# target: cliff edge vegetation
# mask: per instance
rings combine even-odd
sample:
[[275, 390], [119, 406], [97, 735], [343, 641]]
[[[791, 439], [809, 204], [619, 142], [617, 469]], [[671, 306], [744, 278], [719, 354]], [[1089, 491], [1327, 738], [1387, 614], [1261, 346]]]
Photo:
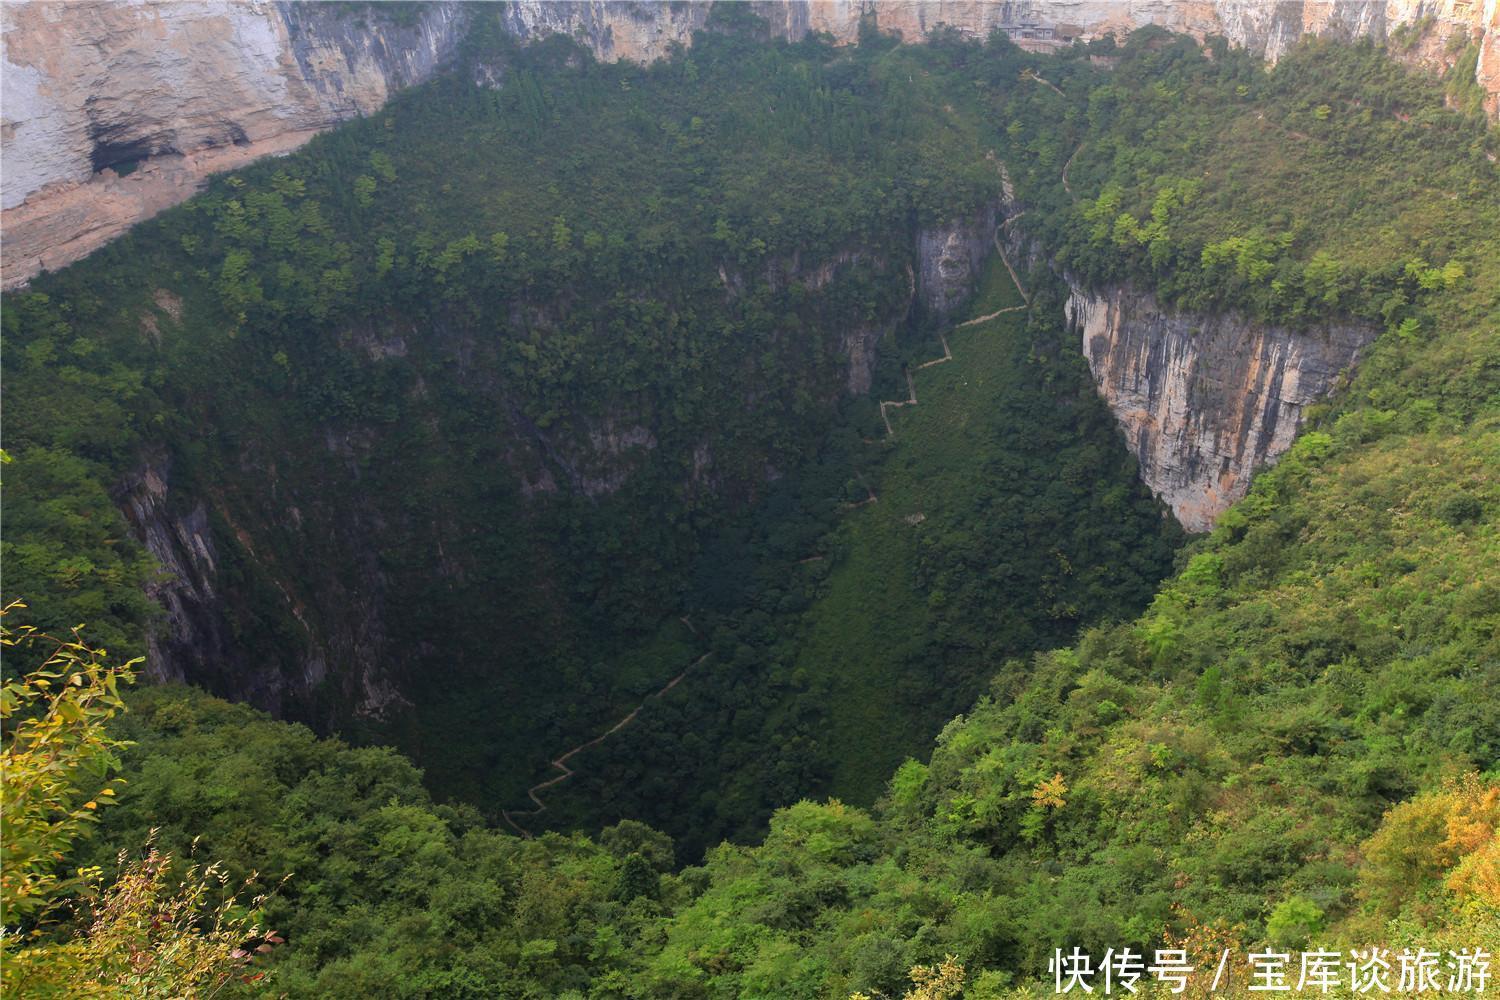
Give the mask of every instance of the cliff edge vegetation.
[[[859, 746], [909, 738], [844, 693], [932, 661], [928, 690], [971, 683], [984, 693], [893, 772], [869, 809], [832, 798], [775, 801], [827, 778], [766, 755], [773, 793], [731, 814], [746, 823], [700, 857], [694, 838], [724, 830], [707, 797], [660, 800], [700, 810], [682, 841], [599, 808], [651, 806], [621, 790], [640, 756], [592, 760], [555, 808], [588, 831], [507, 833], [482, 785], [419, 769], [395, 751], [343, 742], [178, 685], [142, 689], [117, 725], [126, 792], [66, 863], [89, 863], [155, 834], [164, 851], [200, 850], [279, 887], [263, 910], [286, 944], [265, 961], [268, 980], [225, 988], [324, 997], [831, 997], [904, 991], [914, 967], [963, 967], [964, 997], [1047, 995], [1053, 948], [1185, 947], [1200, 964], [1256, 946], [1476, 948], [1500, 940], [1500, 475], [1500, 139], [1481, 113], [1367, 45], [1302, 44], [1269, 71], [1250, 57], [1153, 30], [1049, 58], [946, 35], [904, 50], [872, 37], [856, 51], [761, 45], [748, 24], [651, 70], [598, 67], [560, 41], [515, 57], [496, 88], [457, 76], [282, 163], [227, 179], [207, 197], [6, 305], [6, 380], [26, 445], [6, 476], [75, 484], [59, 496], [22, 485], [32, 553], [37, 612], [65, 621], [86, 597], [125, 651], [145, 645], [144, 561], [109, 494], [154, 426], [171, 428], [174, 468], [237, 554], [222, 577], [252, 596], [234, 634], [257, 649], [293, 650], [320, 611], [276, 596], [287, 541], [262, 544], [244, 502], [219, 502], [214, 483], [258, 490], [304, 460], [350, 478], [306, 480], [319, 490], [394, 490], [355, 525], [431, 526], [436, 510], [486, 528], [452, 536], [496, 557], [481, 577], [449, 546], [421, 553], [453, 574], [391, 591], [413, 647], [459, 635], [400, 688], [438, 739], [472, 730], [484, 691], [465, 670], [493, 670], [568, 606], [570, 633], [612, 615], [643, 620], [635, 684], [570, 724], [571, 747], [706, 653], [746, 669], [706, 675], [724, 700], [701, 718], [659, 698], [604, 753], [710, 747], [695, 728], [755, 745], [765, 731], [827, 741], [836, 779], [869, 788]], [[1203, 315], [1230, 308], [1267, 324], [1354, 317], [1378, 331], [1361, 362], [1244, 497], [1183, 549], [1131, 472], [1063, 323], [1069, 288], [1124, 282]], [[1011, 222], [1030, 308], [959, 329], [913, 302], [919, 233], [995, 202]], [[576, 441], [633, 441], [621, 402], [651, 398], [654, 456], [614, 493], [564, 485]], [[1109, 531], [1015, 514], [1070, 512], [1137, 529], [1140, 565], [1123, 581], [1101, 560], [1080, 571], [1092, 619], [1047, 614], [1079, 581], [1057, 562], [1065, 544], [1119, 556]], [[536, 510], [474, 471], [500, 424], [539, 449], [514, 462], [519, 481], [557, 485], [556, 514]], [[479, 145], [499, 124], [549, 146], [557, 188], [523, 198], [494, 165], [525, 144]], [[864, 398], [846, 402], [848, 363], [825, 320], [892, 324]], [[704, 508], [695, 504], [695, 430], [720, 423], [750, 438]], [[846, 284], [772, 279], [800, 247], [827, 261], [851, 232], [861, 241]], [[444, 172], [425, 146], [398, 159], [405, 115], [434, 117], [474, 172]], [[547, 660], [549, 685], [587, 693], [602, 675], [586, 657]], [[606, 185], [634, 156], [671, 187], [631, 199]], [[759, 657], [754, 636], [768, 649], [809, 636], [800, 652], [849, 676], [815, 680], [796, 656]], [[425, 361], [412, 326], [372, 323], [367, 301], [452, 343]], [[994, 620], [1037, 627], [1038, 642], [984, 647]], [[516, 605], [453, 616], [452, 593], [514, 596]], [[881, 624], [929, 627], [923, 647], [884, 649]], [[381, 554], [373, 573], [416, 580], [416, 553]], [[1027, 450], [1022, 417], [1044, 423], [1055, 469]], [[745, 594], [711, 572], [739, 553], [756, 584]], [[972, 314], [1015, 303], [996, 268]], [[551, 123], [597, 123], [587, 150], [562, 144]], [[640, 96], [684, 94], [717, 99], [665, 115]], [[577, 545], [543, 562], [529, 540], [547, 528]], [[693, 533], [644, 503], [681, 495]], [[832, 714], [778, 723], [834, 693]], [[506, 774], [508, 805], [539, 776]], [[868, 626], [838, 652], [835, 621]], [[892, 412], [887, 444], [877, 402], [919, 399]], [[759, 668], [786, 686], [733, 686]], [[278, 487], [264, 503], [313, 515]], [[776, 567], [819, 556], [792, 585]], [[1072, 530], [1042, 547], [1023, 529]], [[503, 371], [504, 393], [465, 381]], [[245, 379], [233, 402], [216, 392], [225, 377]], [[942, 715], [948, 692], [909, 707]], [[646, 356], [676, 358], [658, 383]], [[428, 399], [400, 421], [392, 400]], [[808, 208], [802, 189], [841, 208]]]

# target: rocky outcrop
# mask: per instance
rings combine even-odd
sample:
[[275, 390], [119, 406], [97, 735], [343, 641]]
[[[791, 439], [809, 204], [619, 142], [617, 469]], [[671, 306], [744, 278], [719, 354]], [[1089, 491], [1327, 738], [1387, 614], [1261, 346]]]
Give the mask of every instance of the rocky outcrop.
[[805, 2], [756, 2], [756, 12], [772, 23], [773, 32], [794, 40], [811, 31], [828, 33], [840, 44], [857, 40], [861, 18], [870, 17], [882, 32], [900, 34], [905, 41], [921, 41], [942, 26], [982, 39], [998, 28], [1024, 47], [1045, 50], [1078, 38], [1128, 32], [1149, 23], [1201, 37], [1220, 34], [1233, 44], [1262, 53], [1274, 62], [1305, 34], [1351, 39], [1365, 37], [1383, 40], [1401, 25], [1420, 25], [1428, 41], [1412, 46], [1414, 61], [1449, 61], [1448, 40], [1459, 34], [1484, 44], [1487, 55], [1477, 75], [1492, 96], [1500, 90], [1499, 16], [1494, 0], [877, 0], [809, 0]]
[[578, 0], [572, 3], [553, 0], [519, 0], [502, 6], [502, 22], [510, 34], [522, 39], [533, 39], [553, 34], [569, 35], [588, 48], [602, 61], [626, 60], [647, 63], [666, 56], [674, 46], [690, 44], [693, 33], [705, 27], [711, 4], [698, 2], [653, 2], [649, 0]]
[[[917, 232], [915, 249], [918, 259], [931, 258], [934, 278], [919, 289], [915, 269], [909, 264], [905, 266], [904, 280], [907, 291], [901, 308], [873, 323], [844, 328], [840, 335], [839, 351], [847, 360], [845, 387], [849, 395], [867, 394], [872, 386], [879, 343], [908, 318], [920, 294], [925, 307], [932, 310], [936, 299], [943, 307], [943, 313], [969, 294], [988, 245], [976, 247], [975, 242], [993, 223], [993, 209], [986, 209], [982, 215]], [[848, 269], [863, 264], [884, 275], [890, 266], [886, 257], [859, 249], [845, 249], [813, 262], [806, 261], [799, 249], [789, 255], [772, 259], [765, 264], [764, 279], [771, 289], [779, 291], [795, 284], [810, 292], [822, 292]], [[744, 276], [733, 272], [727, 262], [718, 267], [719, 278], [731, 298], [744, 293], [747, 283]], [[938, 276], [945, 248], [951, 255], [946, 282]]]
[[[454, 51], [474, 11], [463, 3], [441, 2], [407, 5], [277, 2], [261, 0], [80, 0], [65, 4], [34, 0], [3, 7], [3, 275], [5, 288], [84, 256], [139, 221], [192, 195], [211, 174], [292, 149], [331, 124], [378, 109], [394, 91], [430, 77]], [[1482, 44], [1477, 78], [1500, 111], [1500, 0], [837, 0], [755, 0], [753, 10], [768, 21], [773, 35], [795, 40], [811, 32], [829, 33], [838, 44], [856, 41], [863, 19], [908, 41], [921, 41], [943, 25], [977, 38], [999, 29], [1033, 49], [1153, 23], [1198, 35], [1219, 34], [1275, 58], [1305, 33], [1383, 39], [1401, 25], [1423, 26], [1407, 52], [1413, 60], [1447, 66], [1455, 56], [1448, 39], [1461, 35]], [[517, 0], [499, 7], [502, 26], [521, 39], [562, 33], [576, 38], [602, 59], [654, 60], [708, 24], [710, 4], [702, 2]]]
[[1451, 44], [1458, 36], [1481, 45], [1481, 59], [1475, 78], [1490, 96], [1490, 114], [1500, 112], [1500, 8], [1493, 0], [1251, 0], [1213, 0], [1217, 32], [1236, 44], [1262, 53], [1273, 63], [1305, 35], [1351, 40], [1365, 37], [1384, 42], [1401, 28], [1408, 30], [1394, 54], [1412, 63], [1442, 70], [1450, 68], [1462, 47]]
[[973, 289], [982, 264], [992, 251], [996, 222], [996, 209], [992, 206], [974, 216], [946, 225], [922, 230], [917, 236], [917, 289], [924, 307], [935, 316], [944, 318], [966, 299]]
[[143, 218], [190, 196], [209, 175], [297, 147], [322, 128], [380, 108], [395, 90], [428, 78], [456, 46], [466, 19], [454, 4], [420, 5], [414, 22], [403, 25], [351, 4], [243, 3], [226, 0], [146, 0], [140, 3], [82, 0], [65, 4], [39, 2], [4, 5], [4, 283], [10, 287], [45, 267], [54, 268], [89, 253]]
[[[296, 655], [282, 658], [279, 671], [248, 660], [226, 610], [226, 601], [244, 601], [245, 593], [230, 594], [220, 580], [244, 575], [227, 567], [235, 560], [250, 560], [263, 571], [271, 569], [257, 554], [252, 539], [234, 526], [225, 509], [217, 509], [217, 526], [204, 499], [173, 491], [171, 458], [159, 449], [149, 455], [121, 482], [115, 499], [135, 533], [161, 567], [146, 593], [162, 608], [163, 618], [148, 634], [146, 673], [154, 680], [198, 683], [217, 694], [250, 703], [284, 718], [326, 723], [318, 703], [328, 700], [328, 684], [336, 687], [336, 703], [351, 706], [355, 716], [380, 718], [404, 702], [382, 667], [384, 641], [378, 588], [371, 580], [347, 581], [343, 621], [329, 625], [311, 619], [305, 603], [272, 571], [263, 575], [279, 593], [272, 600], [294, 625]], [[346, 667], [337, 677], [330, 676], [330, 660]], [[288, 508], [288, 517], [300, 518], [295, 508]]]
[[214, 603], [218, 560], [204, 505], [196, 504], [186, 515], [172, 516], [167, 513], [167, 468], [164, 456], [156, 455], [127, 477], [120, 490], [119, 503], [136, 534], [160, 566], [160, 573], [146, 585], [146, 594], [164, 610], [164, 628], [150, 633], [146, 673], [155, 681], [186, 681], [184, 665], [179, 658], [164, 654], [163, 643], [179, 643], [192, 649], [220, 645], [210, 633], [216, 631], [216, 620], [200, 620], [197, 609]]
[[1206, 317], [1161, 307], [1151, 295], [1119, 287], [1092, 293], [1075, 286], [1067, 306], [1069, 320], [1081, 334], [1082, 347], [1100, 394], [1112, 410], [1140, 464], [1141, 477], [1191, 532], [1208, 530], [1222, 511], [1246, 493], [1253, 472], [1286, 451], [1296, 436], [1306, 407], [1331, 393], [1377, 331], [1356, 324], [1327, 324], [1304, 331], [1266, 325], [1232, 313]]
[[[766, 265], [765, 279], [774, 290], [796, 283], [811, 292], [820, 292], [832, 284], [843, 270], [865, 263], [883, 273], [888, 265], [884, 258], [859, 250], [844, 250], [836, 253], [811, 266], [804, 262], [800, 251], [794, 251], [789, 258], [773, 260]], [[910, 289], [905, 308], [899, 315], [885, 318], [882, 322], [846, 328], [841, 332], [839, 351], [848, 361], [845, 385], [850, 396], [864, 394], [871, 389], [880, 341], [905, 319], [915, 295], [914, 279], [908, 279]], [[743, 293], [744, 279], [731, 279], [726, 266], [721, 266], [720, 274], [727, 287], [736, 289], [735, 294]]]

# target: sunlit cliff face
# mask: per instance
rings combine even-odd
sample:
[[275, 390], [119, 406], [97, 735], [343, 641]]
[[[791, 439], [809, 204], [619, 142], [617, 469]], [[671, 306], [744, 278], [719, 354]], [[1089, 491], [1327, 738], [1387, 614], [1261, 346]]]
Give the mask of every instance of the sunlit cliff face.
[[[248, 4], [218, 0], [154, 0], [132, 5], [99, 0], [76, 3], [17, 3], [4, 6], [4, 285], [12, 288], [46, 267], [55, 269], [94, 251], [135, 223], [189, 197], [212, 174], [295, 148], [322, 128], [378, 109], [396, 89], [427, 79], [453, 51], [469, 19], [462, 3], [424, 3], [415, 19], [401, 24], [376, 9], [285, 3]], [[1445, 69], [1456, 58], [1455, 35], [1482, 42], [1477, 78], [1489, 93], [1492, 112], [1500, 108], [1500, 0], [1388, 0], [1383, 5], [1357, 0], [1263, 2], [1259, 0], [1035, 0], [1023, 3], [964, 0], [760, 0], [753, 5], [774, 35], [794, 40], [821, 31], [842, 45], [856, 41], [865, 15], [885, 32], [918, 42], [943, 25], [975, 38], [1003, 29], [1024, 46], [1042, 48], [1152, 23], [1201, 36], [1217, 34], [1276, 58], [1305, 33], [1385, 39], [1397, 26], [1433, 17], [1404, 55]], [[557, 3], [551, 0], [519, 0], [503, 9], [504, 28], [521, 39], [559, 33], [580, 39], [599, 59], [649, 61], [663, 56], [706, 24], [710, 4]]]
[[1146, 484], [1169, 505], [1188, 531], [1208, 531], [1222, 512], [1247, 492], [1254, 472], [1286, 451], [1295, 439], [1306, 407], [1327, 396], [1356, 364], [1363, 349], [1378, 331], [1352, 323], [1301, 331], [1250, 322], [1231, 313], [1208, 318], [1161, 307], [1150, 294], [1115, 288], [1097, 294], [1075, 288], [1067, 306], [1098, 390], [1115, 415]]

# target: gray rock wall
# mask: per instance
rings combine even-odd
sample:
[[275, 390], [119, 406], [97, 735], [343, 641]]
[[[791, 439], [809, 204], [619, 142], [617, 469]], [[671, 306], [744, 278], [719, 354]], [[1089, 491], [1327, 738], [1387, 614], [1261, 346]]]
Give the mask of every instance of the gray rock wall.
[[1248, 490], [1252, 474], [1291, 447], [1307, 406], [1327, 396], [1353, 367], [1377, 331], [1359, 324], [1326, 324], [1304, 331], [1257, 323], [1235, 313], [1205, 316], [1164, 308], [1149, 294], [1120, 286], [1095, 293], [1074, 286], [1067, 307], [1069, 318], [1081, 335], [1081, 346], [1101, 395], [1113, 412], [1139, 462], [1142, 480], [1171, 507], [1181, 523], [1192, 532], [1210, 529], [1218, 515]]
[[[193, 195], [209, 175], [297, 147], [322, 128], [379, 109], [394, 91], [427, 78], [453, 53], [473, 10], [461, 2], [427, 2], [410, 21], [376, 5], [253, 0], [77, 0], [67, 3], [32, 0], [3, 5], [3, 226], [0, 283], [13, 288], [44, 268], [58, 268], [93, 251], [138, 222]], [[1074, 25], [1087, 37], [1153, 23], [1198, 35], [1217, 34], [1275, 58], [1305, 33], [1382, 39], [1398, 25], [1421, 22], [1428, 27], [1405, 57], [1445, 69], [1455, 56], [1447, 41], [1459, 34], [1482, 44], [1477, 78], [1500, 110], [1500, 0], [886, 0], [754, 0], [774, 36], [796, 40], [815, 30], [851, 44], [867, 16], [882, 30], [915, 43], [943, 25], [977, 38], [1000, 28], [1029, 48], [1054, 48], [1057, 25]], [[574, 36], [603, 60], [651, 61], [690, 39], [708, 21], [709, 3], [698, 2], [514, 0], [499, 8], [505, 28], [523, 40], [558, 33]]]
[[[320, 697], [361, 717], [382, 718], [405, 704], [390, 675], [384, 627], [384, 584], [371, 553], [357, 578], [333, 581], [310, 579], [286, 580], [269, 555], [258, 551], [253, 539], [229, 523], [234, 540], [219, 537], [208, 507], [215, 499], [185, 495], [173, 485], [171, 461], [164, 451], [155, 450], [118, 486], [117, 502], [136, 535], [160, 565], [160, 573], [147, 585], [147, 593], [164, 611], [161, 627], [149, 631], [146, 672], [154, 680], [198, 683], [217, 695], [248, 702], [280, 717], [322, 722], [312, 708]], [[245, 593], [229, 594], [223, 580], [245, 576], [225, 566], [233, 558], [256, 563], [257, 575], [279, 591], [277, 602], [295, 623], [294, 654], [275, 668], [248, 658], [227, 614], [226, 601], [245, 601]], [[309, 606], [338, 610], [314, 622]], [[358, 537], [362, 517], [348, 518], [348, 532]], [[295, 507], [287, 507], [287, 517], [301, 518]], [[229, 514], [221, 505], [216, 514], [223, 521]]]
[[997, 209], [990, 207], [973, 217], [958, 220], [950, 224], [922, 230], [917, 236], [917, 289], [924, 307], [935, 316], [946, 317], [971, 294], [984, 261], [993, 251]]

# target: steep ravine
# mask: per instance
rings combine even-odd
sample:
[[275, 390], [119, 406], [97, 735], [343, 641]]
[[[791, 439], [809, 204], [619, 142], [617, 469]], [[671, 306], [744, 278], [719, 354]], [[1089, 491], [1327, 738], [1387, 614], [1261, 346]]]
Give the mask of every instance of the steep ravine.
[[[308, 448], [274, 456], [253, 445], [232, 458], [225, 487], [208, 486], [177, 468], [165, 443], [146, 453], [113, 492], [129, 525], [163, 568], [147, 592], [164, 611], [148, 650], [148, 673], [160, 680], [189, 680], [231, 698], [325, 728], [360, 719], [389, 724], [411, 707], [400, 693], [414, 672], [430, 668], [431, 643], [399, 636], [412, 609], [405, 604], [414, 587], [478, 596], [492, 567], [464, 541], [467, 531], [444, 507], [414, 509], [372, 483], [372, 476], [403, 494], [414, 489], [400, 459], [399, 433], [415, 433], [440, 464], [468, 447], [430, 424], [429, 393], [460, 391], [494, 396], [503, 465], [479, 472], [514, 492], [512, 517], [543, 517], [559, 503], [609, 504], [645, 470], [682, 466], [685, 497], [734, 492], [718, 462], [742, 463], [745, 446], [705, 427], [685, 461], [659, 440], [649, 407], [639, 413], [622, 409], [580, 428], [539, 428], [506, 400], [503, 387], [470, 358], [445, 388], [418, 380], [412, 394], [398, 403], [412, 432], [330, 423], [298, 431]], [[989, 206], [970, 217], [911, 233], [910, 265], [897, 267], [870, 250], [852, 248], [816, 262], [797, 257], [776, 263], [766, 277], [774, 288], [798, 284], [814, 298], [837, 293], [850, 268], [871, 266], [904, 289], [888, 312], [846, 324], [838, 337], [838, 364], [825, 387], [828, 396], [868, 393], [882, 342], [916, 310], [942, 317], [966, 300], [989, 248], [996, 207]], [[421, 366], [423, 357], [467, 357], [475, 346], [454, 333], [406, 331], [350, 329], [339, 340], [358, 364]], [[396, 548], [431, 551], [418, 579], [383, 570], [394, 537], [404, 540]], [[525, 568], [540, 603], [546, 599], [549, 552]], [[275, 646], [275, 662], [247, 657], [244, 631], [257, 628], [256, 649]], [[741, 295], [747, 278], [720, 266], [726, 296]], [[248, 425], [228, 432], [256, 439], [285, 432]], [[777, 477], [778, 460], [765, 463], [764, 479]]]
[[[127, 4], [96, 0], [64, 4], [35, 1], [3, 6], [4, 123], [3, 284], [8, 288], [85, 256], [138, 222], [191, 196], [210, 175], [293, 149], [334, 123], [377, 111], [395, 91], [431, 77], [454, 52], [474, 12], [462, 3], [438, 2], [385, 10], [384, 5], [158, 0]], [[1476, 77], [1494, 114], [1500, 107], [1500, 0], [1277, 0], [1203, 0], [1166, 4], [1149, 0], [1048, 0], [956, 3], [942, 0], [759, 0], [752, 5], [776, 36], [796, 41], [810, 32], [825, 32], [841, 45], [855, 42], [866, 16], [882, 31], [918, 42], [943, 25], [976, 39], [1002, 29], [1026, 47], [1048, 50], [1075, 36], [1083, 39], [1155, 23], [1203, 37], [1214, 33], [1275, 59], [1304, 34], [1384, 39], [1400, 25], [1423, 24], [1423, 31], [1399, 55], [1444, 70], [1457, 58], [1453, 38], [1481, 45]], [[654, 61], [709, 23], [709, 3], [556, 2], [552, 0], [519, 0], [501, 7], [502, 29], [522, 40], [562, 33], [578, 39], [603, 60]]]

